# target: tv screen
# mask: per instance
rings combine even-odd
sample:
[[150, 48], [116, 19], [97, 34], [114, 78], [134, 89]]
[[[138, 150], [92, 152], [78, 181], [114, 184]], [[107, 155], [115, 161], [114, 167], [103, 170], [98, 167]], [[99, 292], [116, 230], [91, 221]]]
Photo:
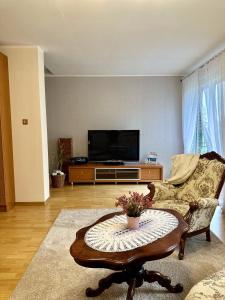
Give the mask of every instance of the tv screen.
[[112, 160], [133, 161], [139, 161], [139, 130], [88, 130], [88, 157], [89, 161], [108, 161]]

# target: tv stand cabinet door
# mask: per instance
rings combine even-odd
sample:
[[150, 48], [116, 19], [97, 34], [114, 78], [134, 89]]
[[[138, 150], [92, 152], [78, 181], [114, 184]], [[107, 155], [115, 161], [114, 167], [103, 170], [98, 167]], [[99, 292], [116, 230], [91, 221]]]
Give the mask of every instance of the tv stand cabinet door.
[[73, 183], [74, 182], [93, 182], [94, 180], [94, 169], [92, 168], [82, 168], [70, 167], [69, 170], [69, 182]]
[[159, 166], [159, 168], [153, 167], [155, 168], [148, 167], [150, 168], [142, 168], [141, 171], [141, 180], [144, 181], [158, 180], [162, 180], [162, 170]]

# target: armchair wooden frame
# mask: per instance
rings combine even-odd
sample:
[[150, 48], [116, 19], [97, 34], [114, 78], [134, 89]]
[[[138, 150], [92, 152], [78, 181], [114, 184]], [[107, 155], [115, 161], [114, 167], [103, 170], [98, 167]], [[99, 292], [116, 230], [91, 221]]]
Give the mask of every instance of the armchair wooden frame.
[[[191, 237], [205, 232], [206, 234], [206, 240], [210, 242], [211, 241], [210, 232], [210, 226], [206, 227], [196, 231], [190, 232], [185, 233], [181, 238], [179, 248], [179, 252], [178, 256], [180, 260], [182, 260], [184, 256], [184, 251], [186, 239], [189, 237]], [[190, 224], [193, 213], [199, 208], [198, 202], [193, 200], [194, 201], [189, 203], [189, 210], [184, 217], [184, 219], [188, 225]], [[212, 160], [217, 160], [222, 163], [225, 164], [225, 159], [215, 152], [213, 151], [200, 155], [200, 159], [207, 158], [205, 159]], [[218, 199], [222, 189], [225, 179], [225, 170], [223, 173], [214, 197]], [[147, 197], [151, 197], [151, 200], [154, 196], [155, 190], [155, 186], [152, 182], [148, 184], [148, 188], [150, 192], [147, 196]]]

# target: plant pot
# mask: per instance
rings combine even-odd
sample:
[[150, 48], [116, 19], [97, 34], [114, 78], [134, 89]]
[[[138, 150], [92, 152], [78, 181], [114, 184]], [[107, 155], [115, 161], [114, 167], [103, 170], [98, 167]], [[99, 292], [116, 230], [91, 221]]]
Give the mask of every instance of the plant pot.
[[64, 186], [65, 178], [65, 174], [63, 175], [53, 175], [51, 176], [52, 182], [52, 187], [55, 188], [62, 188]]
[[133, 217], [127, 216], [127, 225], [128, 229], [134, 230], [139, 228], [139, 225], [140, 217]]

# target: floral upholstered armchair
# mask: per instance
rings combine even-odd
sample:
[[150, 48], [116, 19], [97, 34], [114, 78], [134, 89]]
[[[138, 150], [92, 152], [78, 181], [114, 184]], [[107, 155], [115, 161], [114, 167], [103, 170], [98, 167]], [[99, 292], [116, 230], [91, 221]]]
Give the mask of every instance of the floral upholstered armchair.
[[189, 232], [180, 239], [179, 259], [183, 259], [185, 242], [186, 238], [205, 232], [207, 241], [210, 241], [210, 223], [218, 203], [218, 198], [222, 188], [225, 178], [225, 160], [215, 152], [210, 152], [200, 156], [200, 158], [196, 168], [192, 175], [183, 184], [175, 186], [165, 182], [160, 182], [150, 183], [148, 187], [150, 191], [149, 196], [153, 198], [154, 201], [153, 208], [166, 208], [173, 209], [181, 213], [186, 221], [189, 225]]
[[193, 287], [192, 288], [186, 297], [185, 300], [205, 300], [205, 299], [209, 300], [222, 299], [220, 300], [225, 299], [225, 268], [213, 274], [202, 280]]

